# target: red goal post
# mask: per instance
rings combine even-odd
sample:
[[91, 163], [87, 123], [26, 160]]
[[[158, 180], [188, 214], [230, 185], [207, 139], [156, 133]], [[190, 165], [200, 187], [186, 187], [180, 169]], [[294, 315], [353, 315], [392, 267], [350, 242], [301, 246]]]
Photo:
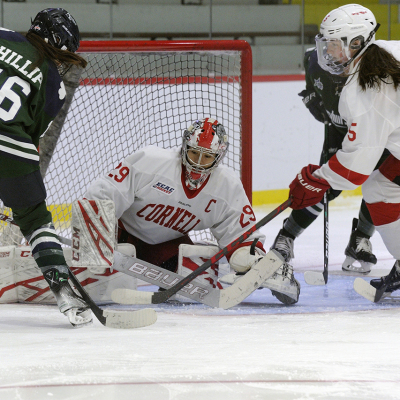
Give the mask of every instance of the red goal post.
[[252, 195], [252, 61], [251, 46], [244, 40], [207, 40], [203, 41], [82, 41], [78, 52], [88, 60], [88, 66], [82, 73], [59, 138], [46, 173], [45, 182], [48, 196], [47, 205], [52, 212], [57, 231], [64, 236], [69, 236], [69, 225], [72, 200], [82, 198], [90, 183], [113, 168], [124, 158], [139, 148], [150, 144], [173, 149], [180, 146], [183, 132], [195, 119], [209, 116], [217, 118], [224, 126], [229, 137], [230, 147], [224, 163], [239, 173], [251, 203]]

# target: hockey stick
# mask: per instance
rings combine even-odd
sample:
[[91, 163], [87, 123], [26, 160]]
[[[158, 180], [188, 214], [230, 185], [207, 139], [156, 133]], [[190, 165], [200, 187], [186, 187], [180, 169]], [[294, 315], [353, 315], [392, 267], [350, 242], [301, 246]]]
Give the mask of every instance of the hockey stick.
[[154, 309], [146, 309], [134, 311], [128, 311], [104, 310], [97, 306], [88, 294], [79, 281], [71, 271], [69, 271], [70, 279], [82, 297], [88, 305], [96, 317], [104, 326], [119, 329], [129, 329], [143, 327], [151, 325], [155, 323], [157, 319], [157, 315]]
[[[157, 319], [156, 311], [152, 309], [147, 309], [132, 311], [128, 311], [104, 310], [98, 307], [86, 291], [82, 286], [79, 281], [69, 268], [70, 278], [77, 290], [88, 305], [98, 320], [105, 326], [117, 329], [129, 329], [142, 327], [154, 324]], [[0, 220], [6, 222], [16, 225], [16, 224], [12, 218], [4, 214], [0, 213]], [[71, 240], [59, 236], [60, 242], [71, 246]]]
[[[329, 204], [328, 200], [329, 188], [324, 194], [323, 200], [324, 204], [324, 268], [322, 274], [317, 271], [305, 271], [304, 276], [305, 282], [310, 285], [323, 285], [327, 284], [328, 280], [328, 274], [329, 252]], [[328, 142], [328, 122], [326, 119], [324, 122], [324, 137], [325, 135], [323, 154], [324, 163], [328, 163], [328, 153], [329, 149]]]
[[[198, 282], [193, 281], [178, 291], [178, 294], [212, 307], [227, 309], [240, 303], [254, 291], [266, 280], [271, 277], [284, 262], [282, 257], [276, 250], [271, 250], [259, 262], [244, 275], [229, 287], [224, 289], [217, 289], [210, 286], [205, 286]], [[133, 257], [124, 255], [116, 251], [114, 254], [114, 261], [113, 268], [119, 271], [156, 285], [165, 289], [169, 289], [173, 285], [183, 279], [184, 277], [175, 273]], [[117, 289], [112, 292], [111, 298], [114, 302], [122, 304], [152, 304], [155, 293], [128, 289]]]
[[381, 286], [378, 290], [368, 282], [361, 278], [356, 278], [353, 284], [353, 287], [356, 292], [370, 301], [377, 303], [381, 299], [385, 292], [387, 288], [393, 281], [393, 279], [396, 273], [396, 263], [390, 272], [386, 277], [382, 278], [382, 282]]
[[359, 277], [354, 280], [353, 287], [356, 292], [368, 300], [375, 303], [379, 301], [382, 297], [388, 285], [388, 284], [382, 286], [382, 288], [378, 289], [374, 288], [370, 283]]

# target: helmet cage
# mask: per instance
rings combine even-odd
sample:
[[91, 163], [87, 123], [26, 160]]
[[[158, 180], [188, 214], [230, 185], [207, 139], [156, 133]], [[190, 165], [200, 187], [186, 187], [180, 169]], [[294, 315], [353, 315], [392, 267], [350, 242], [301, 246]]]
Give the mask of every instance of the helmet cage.
[[[354, 64], [353, 61], [365, 51], [375, 40], [375, 34], [380, 25], [376, 23], [375, 15], [368, 9], [358, 4], [350, 4], [336, 8], [328, 13], [320, 25], [320, 33], [315, 37], [318, 57], [318, 62], [321, 67], [332, 74], [339, 75], [344, 73], [349, 74]], [[356, 39], [358, 42], [356, 46]]]
[[58, 49], [74, 52], [79, 48], [80, 40], [79, 28], [74, 18], [65, 10], [61, 8], [49, 8], [39, 12], [31, 23], [31, 26], [28, 32], [34, 33], [42, 38], [47, 43]]
[[[182, 147], [182, 162], [186, 169], [186, 178], [189, 184], [193, 188], [198, 188], [206, 179], [218, 166], [224, 157], [228, 149], [229, 145], [224, 127], [214, 119], [208, 118], [201, 121], [196, 120], [188, 129], [184, 131]], [[211, 154], [215, 157], [210, 165], [202, 165], [201, 161], [206, 154]], [[188, 150], [194, 150], [200, 154], [197, 162], [191, 159], [188, 154]], [[208, 135], [210, 140], [205, 144], [204, 138]]]
[[[348, 74], [350, 71], [350, 66], [353, 61], [366, 50], [374, 36], [381, 24], [377, 23], [376, 27], [372, 30], [365, 41], [362, 35], [357, 36], [351, 39], [350, 43], [348, 43], [348, 37], [334, 38], [325, 37], [320, 33], [315, 36], [318, 62], [321, 68], [330, 73], [335, 75]], [[352, 56], [351, 54], [351, 50], [357, 50]], [[359, 44], [355, 43], [359, 40]]]

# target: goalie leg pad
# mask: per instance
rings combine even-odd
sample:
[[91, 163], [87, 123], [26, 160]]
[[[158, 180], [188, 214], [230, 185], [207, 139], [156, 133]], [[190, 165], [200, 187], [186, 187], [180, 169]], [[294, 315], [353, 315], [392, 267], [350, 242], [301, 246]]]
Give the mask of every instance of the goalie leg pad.
[[15, 250], [15, 246], [5, 246], [0, 248], [0, 303], [14, 303], [18, 301], [18, 297], [17, 288], [15, 284], [14, 261]]
[[[220, 250], [218, 246], [210, 245], [195, 245], [181, 244], [179, 247], [178, 268], [177, 273], [182, 276], [185, 277], [202, 265], [212, 257]], [[209, 286], [214, 289], [217, 288], [222, 289], [221, 285], [218, 281], [218, 277], [219, 265], [216, 263], [197, 277], [195, 280], [205, 286]], [[174, 299], [182, 301], [188, 301], [187, 298], [180, 295], [175, 295]]]
[[113, 264], [113, 254], [116, 247], [116, 222], [114, 201], [110, 200], [84, 200], [77, 200], [72, 203], [72, 220], [71, 224], [72, 232], [72, 265], [78, 267], [87, 267], [92, 266], [97, 268], [98, 273], [100, 272], [99, 267], [103, 267], [103, 272]]

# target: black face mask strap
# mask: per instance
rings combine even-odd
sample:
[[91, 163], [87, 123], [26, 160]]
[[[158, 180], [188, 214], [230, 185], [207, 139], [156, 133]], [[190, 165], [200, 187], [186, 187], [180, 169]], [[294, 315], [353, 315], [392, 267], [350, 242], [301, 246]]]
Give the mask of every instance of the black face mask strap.
[[353, 57], [343, 64], [343, 67], [346, 67], [351, 64], [351, 63], [361, 52], [367, 45], [372, 39], [374, 35], [377, 31], [381, 25], [378, 22], [376, 26], [372, 31], [371, 31], [363, 46], [355, 53]]

